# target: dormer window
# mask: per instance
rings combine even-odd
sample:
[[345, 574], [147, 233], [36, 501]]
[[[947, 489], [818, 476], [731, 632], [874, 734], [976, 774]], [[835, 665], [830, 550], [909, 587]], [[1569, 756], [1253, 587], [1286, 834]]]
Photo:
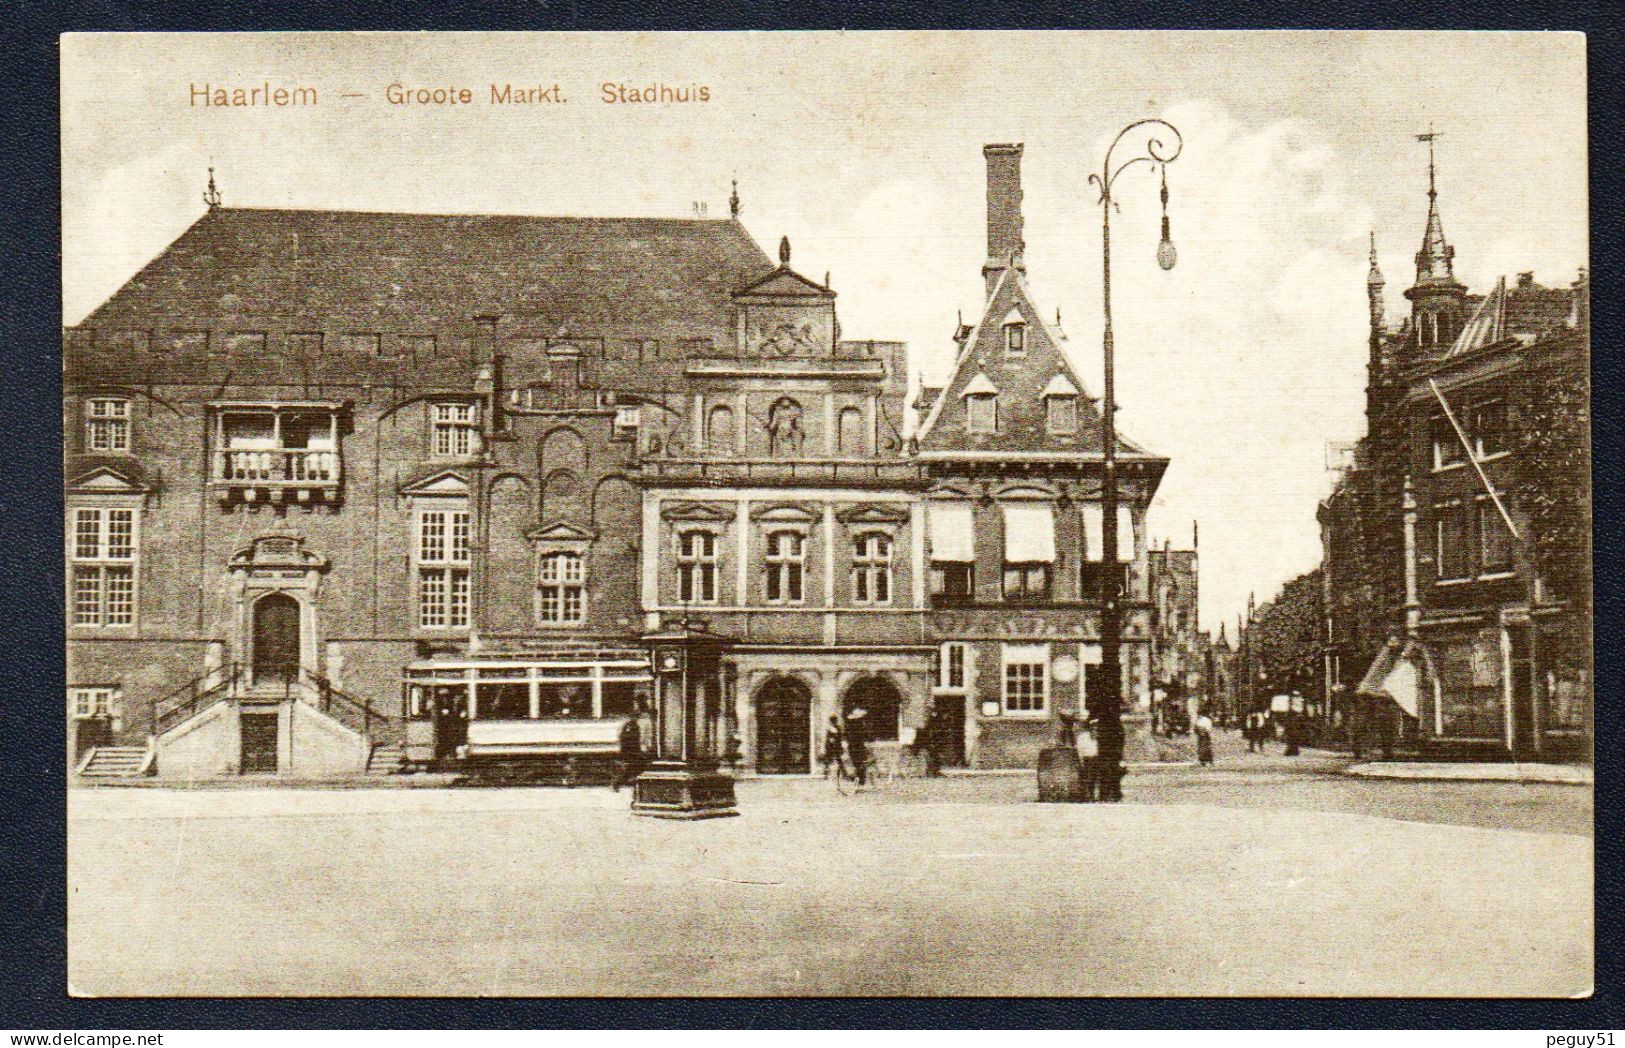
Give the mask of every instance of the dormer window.
[[990, 434], [998, 431], [998, 391], [985, 374], [979, 373], [967, 386], [963, 394], [966, 408], [967, 430], [971, 433]]
[[1078, 428], [1078, 414], [1077, 403], [1079, 392], [1074, 383], [1064, 374], [1057, 374], [1048, 384], [1042, 394], [1046, 412], [1046, 427], [1049, 434], [1066, 435], [1077, 433]]
[[1012, 309], [1006, 316], [1003, 323], [1007, 355], [1015, 357], [1024, 356], [1026, 352], [1025, 333], [1026, 322], [1020, 313], [1018, 309]]

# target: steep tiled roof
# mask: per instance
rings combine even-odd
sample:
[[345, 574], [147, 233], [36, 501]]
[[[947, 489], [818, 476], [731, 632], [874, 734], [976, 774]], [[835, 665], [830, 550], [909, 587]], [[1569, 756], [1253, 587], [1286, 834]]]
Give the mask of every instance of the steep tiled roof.
[[775, 268], [737, 221], [413, 214], [270, 209], [212, 208], [86, 320], [88, 327], [149, 322], [154, 318], [208, 318], [222, 315], [363, 317], [419, 325], [489, 312], [528, 315], [541, 324], [594, 326], [633, 316], [645, 325], [727, 332], [732, 293]]
[[[1033, 302], [1025, 277], [1018, 271], [1007, 269], [1001, 273], [978, 322], [961, 347], [953, 372], [918, 430], [919, 450], [928, 455], [1006, 453], [1017, 458], [1024, 454], [1099, 454], [1102, 448], [1100, 412], [1067, 358], [1060, 335], [1045, 322]], [[1053, 433], [1048, 430], [1044, 395], [1063, 381], [1079, 393], [1076, 433]], [[998, 391], [998, 433], [979, 433], [968, 430], [964, 398], [969, 392]], [[1006, 352], [1004, 327], [1017, 319], [1025, 324], [1024, 352], [1016, 356]], [[1118, 432], [1118, 451], [1126, 455], [1149, 455]]]
[[1475, 311], [1444, 356], [1455, 357], [1512, 337], [1527, 342], [1569, 322], [1573, 306], [1573, 292], [1568, 289], [1545, 287], [1534, 282], [1531, 274], [1521, 274], [1516, 285], [1509, 287], [1503, 276], [1490, 294], [1480, 299], [1469, 295], [1467, 305], [1476, 305]]

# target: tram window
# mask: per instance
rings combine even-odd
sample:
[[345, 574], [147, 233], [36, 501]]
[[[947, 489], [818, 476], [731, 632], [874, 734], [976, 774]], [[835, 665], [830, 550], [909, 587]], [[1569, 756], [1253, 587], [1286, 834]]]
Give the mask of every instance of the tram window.
[[480, 684], [479, 719], [505, 720], [529, 719], [529, 688], [527, 684]]
[[606, 718], [613, 717], [624, 717], [632, 715], [634, 711], [635, 684], [628, 682], [605, 682], [602, 686], [602, 716]]
[[590, 685], [583, 682], [566, 684], [544, 684], [540, 686], [540, 715], [545, 718], [589, 719], [593, 717], [592, 698]]

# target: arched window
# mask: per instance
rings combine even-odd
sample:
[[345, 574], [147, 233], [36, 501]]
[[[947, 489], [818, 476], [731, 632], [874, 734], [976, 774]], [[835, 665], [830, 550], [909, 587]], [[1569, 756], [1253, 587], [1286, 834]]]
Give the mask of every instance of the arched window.
[[892, 537], [884, 533], [872, 532], [859, 535], [854, 539], [853, 594], [854, 602], [861, 605], [889, 605], [891, 598]]
[[542, 622], [548, 624], [576, 624], [584, 621], [585, 603], [585, 564], [582, 555], [572, 552], [558, 552], [545, 555], [541, 558], [539, 570], [540, 614]]
[[716, 405], [709, 410], [706, 423], [706, 447], [711, 453], [725, 455], [734, 453], [736, 440], [734, 415], [732, 409], [725, 405]]
[[866, 454], [867, 442], [864, 438], [864, 422], [863, 413], [859, 408], [850, 406], [841, 410], [838, 415], [838, 449], [840, 454], [850, 456]]
[[711, 604], [717, 601], [717, 536], [711, 532], [693, 528], [678, 534], [678, 585], [680, 602], [686, 604]]
[[801, 533], [793, 531], [776, 531], [767, 535], [765, 598], [768, 603], [781, 604], [799, 604], [804, 600], [805, 538]]

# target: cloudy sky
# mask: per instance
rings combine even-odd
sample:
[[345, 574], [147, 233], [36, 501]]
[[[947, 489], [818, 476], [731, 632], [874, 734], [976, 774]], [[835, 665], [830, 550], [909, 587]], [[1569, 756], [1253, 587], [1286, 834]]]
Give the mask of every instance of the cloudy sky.
[[[1158, 185], [1142, 164], [1118, 182], [1113, 237], [1121, 427], [1137, 441], [1173, 459], [1150, 520], [1154, 537], [1186, 546], [1200, 521], [1203, 625], [1212, 628], [1319, 560], [1314, 506], [1329, 488], [1324, 445], [1362, 433], [1367, 231], [1376, 232], [1391, 317], [1401, 313], [1425, 219], [1426, 152], [1413, 135], [1438, 129], [1440, 207], [1462, 280], [1481, 291], [1498, 276], [1531, 269], [1542, 283], [1567, 285], [1587, 258], [1584, 38], [1576, 35], [1487, 33], [1005, 33], [72, 36], [63, 40], [64, 314], [77, 322], [202, 214], [201, 192], [211, 158], [227, 204], [431, 212], [691, 216], [697, 201], [725, 216], [730, 178], [738, 177], [745, 224], [769, 252], [788, 234], [798, 270], [833, 282], [848, 337], [904, 340], [928, 381], [947, 370], [956, 311], [978, 314], [984, 241], [983, 142], [1023, 141], [1027, 268], [1044, 309], [1059, 309], [1077, 366], [1100, 388], [1100, 213], [1086, 180], [1119, 127], [1146, 115], [1168, 118], [1184, 132], [1185, 152], [1168, 170], [1177, 269], [1156, 268]], [[192, 87], [314, 86], [315, 108], [218, 109], [190, 105]], [[636, 105], [603, 102], [603, 83], [708, 88], [707, 103]], [[505, 108], [488, 105], [490, 83], [560, 86], [564, 104]], [[385, 88], [468, 86], [475, 105], [391, 106]]]

